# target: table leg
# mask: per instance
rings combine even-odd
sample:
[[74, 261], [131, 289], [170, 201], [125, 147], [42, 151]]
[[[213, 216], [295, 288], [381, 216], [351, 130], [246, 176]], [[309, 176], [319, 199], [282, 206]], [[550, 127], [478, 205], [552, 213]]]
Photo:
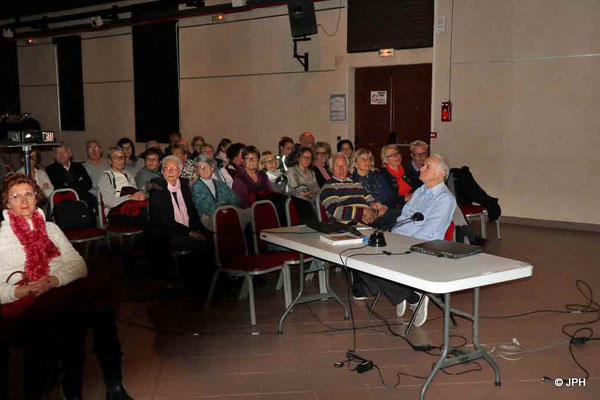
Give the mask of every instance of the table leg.
[[329, 268], [326, 268], [325, 271], [326, 293], [329, 293], [331, 297], [332, 297], [341, 305], [344, 310], [344, 318], [345, 320], [349, 319], [349, 311], [348, 307], [331, 288], [330, 286], [329, 273]]
[[475, 349], [481, 352], [482, 358], [490, 364], [494, 371], [495, 383], [496, 386], [501, 386], [500, 370], [497, 364], [493, 359], [486, 351], [482, 350], [479, 341], [478, 333], [479, 325], [479, 293], [480, 289], [478, 287], [474, 289], [473, 297], [474, 296], [473, 303], [473, 344]]
[[304, 287], [304, 257], [303, 253], [300, 253], [299, 260], [299, 290], [298, 294], [287, 308], [281, 318], [279, 322], [278, 329], [278, 333], [283, 333], [283, 324], [287, 315], [291, 312], [293, 308], [302, 296]]
[[446, 360], [450, 347], [449, 335], [450, 327], [450, 294], [446, 293], [444, 296], [444, 316], [443, 339], [443, 348], [442, 352], [438, 361], [433, 368], [432, 371], [426, 380], [421, 389], [419, 396], [419, 400], [424, 400], [426, 390], [433, 380], [438, 371], [441, 369], [446, 362]]

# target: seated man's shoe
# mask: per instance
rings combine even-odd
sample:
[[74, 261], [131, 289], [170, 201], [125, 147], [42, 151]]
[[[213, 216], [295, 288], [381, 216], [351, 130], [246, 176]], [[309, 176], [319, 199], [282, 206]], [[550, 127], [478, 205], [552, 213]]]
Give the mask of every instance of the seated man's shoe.
[[402, 317], [404, 314], [406, 310], [407, 301], [405, 300], [400, 303], [396, 305], [396, 313], [398, 317]]
[[[414, 320], [414, 326], [419, 327], [423, 325], [426, 322], [428, 313], [428, 309], [429, 297], [425, 295], [425, 297], [420, 307]], [[413, 312], [414, 312], [418, 305], [418, 301], [417, 303], [411, 304], [409, 306]], [[420, 297], [424, 295], [419, 293]]]
[[107, 391], [106, 400], [134, 400], [126, 391], [121, 381], [117, 384], [114, 384], [107, 386]]
[[352, 297], [356, 300], [365, 300], [368, 298], [367, 294], [367, 290], [364, 284], [360, 283], [355, 283], [352, 287]]

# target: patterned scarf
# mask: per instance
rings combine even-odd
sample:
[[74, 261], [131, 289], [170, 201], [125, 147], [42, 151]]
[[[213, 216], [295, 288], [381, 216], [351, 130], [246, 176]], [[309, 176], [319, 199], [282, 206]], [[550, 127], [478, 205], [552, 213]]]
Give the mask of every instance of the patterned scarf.
[[50, 261], [61, 254], [57, 247], [47, 236], [45, 220], [40, 213], [36, 211], [31, 218], [33, 229], [25, 218], [9, 210], [8, 214], [12, 230], [19, 240], [22, 245], [26, 255], [25, 270], [25, 276], [28, 281], [35, 281], [48, 276], [50, 270], [49, 265]]

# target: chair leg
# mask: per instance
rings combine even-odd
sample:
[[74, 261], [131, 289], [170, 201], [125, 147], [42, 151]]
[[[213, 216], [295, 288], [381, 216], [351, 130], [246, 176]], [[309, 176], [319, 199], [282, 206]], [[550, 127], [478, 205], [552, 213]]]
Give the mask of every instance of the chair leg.
[[368, 313], [370, 315], [372, 314], [377, 303], [382, 293], [383, 292], [378, 292], [372, 304], [369, 308]]
[[285, 273], [283, 268], [280, 272], [278, 280], [276, 286], [276, 290], [281, 290], [282, 286], [284, 286], [284, 284], [285, 276], [284, 278]]
[[501, 239], [501, 235], [500, 220], [500, 216], [496, 221], [497, 238], [499, 240]]
[[217, 269], [214, 274], [213, 277], [209, 290], [205, 306], [204, 305], [204, 310], [206, 311], [210, 308], [210, 303], [212, 299], [216, 285], [220, 271], [221, 270]]
[[479, 214], [480, 221], [481, 227], [481, 235], [483, 239], [487, 239], [486, 226], [486, 219], [484, 214]]
[[256, 325], [255, 301], [254, 297], [253, 282], [253, 278], [250, 274], [245, 276], [245, 281], [247, 282], [248, 292], [249, 303], [250, 313], [250, 317], [251, 325], [254, 326]]
[[90, 244], [90, 242], [85, 242], [84, 247], [84, 260], [88, 260]]
[[284, 267], [283, 272], [285, 272], [284, 277], [284, 300], [286, 309], [288, 308], [292, 301], [291, 282], [291, 269], [289, 264], [285, 264]]
[[238, 300], [241, 301], [245, 299], [248, 295], [249, 288], [248, 285], [247, 280], [244, 280], [238, 296]]
[[322, 269], [318, 271], [319, 283], [319, 290], [320, 294], [328, 293], [327, 288], [327, 277], [325, 269]]

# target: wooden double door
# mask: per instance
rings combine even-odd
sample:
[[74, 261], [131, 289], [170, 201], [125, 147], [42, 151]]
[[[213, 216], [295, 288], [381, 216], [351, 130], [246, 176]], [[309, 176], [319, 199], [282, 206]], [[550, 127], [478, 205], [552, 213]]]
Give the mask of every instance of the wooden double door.
[[429, 144], [430, 139], [431, 121], [432, 69], [432, 64], [418, 64], [387, 67], [359, 68], [355, 70], [355, 148], [367, 148], [371, 150], [376, 159], [376, 167], [380, 166], [380, 151], [383, 146], [390, 143], [397, 143], [401, 145], [404, 161], [409, 159], [409, 142], [419, 139]]

